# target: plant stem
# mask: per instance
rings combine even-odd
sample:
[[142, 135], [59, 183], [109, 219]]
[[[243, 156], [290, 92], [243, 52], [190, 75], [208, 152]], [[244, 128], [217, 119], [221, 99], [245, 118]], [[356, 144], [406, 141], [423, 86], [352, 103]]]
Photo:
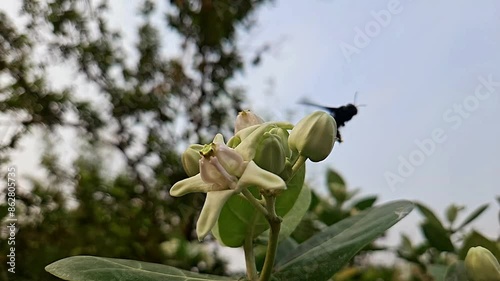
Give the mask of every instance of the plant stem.
[[304, 165], [306, 160], [307, 160], [307, 157], [300, 155], [296, 160], [294, 164], [293, 163], [292, 171], [291, 175], [289, 179], [293, 178], [297, 171]]
[[249, 280], [254, 281], [258, 279], [257, 269], [256, 269], [254, 252], [253, 249], [253, 241], [252, 235], [247, 235], [243, 246], [245, 255], [245, 259], [247, 272], [247, 276]]
[[244, 189], [243, 188], [242, 193], [252, 205], [254, 205], [266, 218], [269, 217], [269, 212], [264, 207], [251, 193], [251, 192], [246, 189]]
[[270, 278], [274, 264], [277, 250], [279, 234], [281, 226], [281, 219], [276, 215], [275, 208], [275, 196], [269, 196], [265, 197], [266, 201], [266, 207], [269, 214], [268, 221], [270, 225], [269, 240], [267, 248], [266, 255], [262, 271], [260, 277], [259, 281], [268, 281]]

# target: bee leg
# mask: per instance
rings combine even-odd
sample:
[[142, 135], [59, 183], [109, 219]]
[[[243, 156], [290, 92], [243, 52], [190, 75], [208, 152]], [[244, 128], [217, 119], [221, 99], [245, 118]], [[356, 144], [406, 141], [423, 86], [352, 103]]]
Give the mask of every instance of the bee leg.
[[337, 130], [337, 134], [336, 137], [338, 142], [341, 143], [343, 142], [341, 135], [339, 131], [340, 130]]

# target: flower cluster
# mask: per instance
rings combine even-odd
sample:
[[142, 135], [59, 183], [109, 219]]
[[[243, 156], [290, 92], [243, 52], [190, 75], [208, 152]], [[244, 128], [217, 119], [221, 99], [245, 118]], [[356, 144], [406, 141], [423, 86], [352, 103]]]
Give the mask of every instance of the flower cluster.
[[316, 162], [325, 159], [332, 150], [336, 133], [336, 124], [333, 118], [325, 112], [317, 111], [303, 119], [295, 126], [286, 122], [265, 122], [260, 118], [249, 111], [242, 111], [237, 117], [235, 127], [235, 135], [225, 144], [222, 134], [217, 134], [212, 142], [206, 145], [192, 144], [182, 155], [183, 168], [190, 177], [175, 184], [170, 191], [171, 196], [180, 196], [193, 192], [207, 192], [206, 200], [197, 223], [196, 231], [199, 239], [203, 239], [211, 230], [217, 221], [223, 206], [231, 196], [239, 194], [245, 189], [253, 186], [258, 187], [261, 193], [272, 196], [276, 196], [286, 188], [286, 180], [293, 175], [295, 166], [299, 159], [309, 159]]

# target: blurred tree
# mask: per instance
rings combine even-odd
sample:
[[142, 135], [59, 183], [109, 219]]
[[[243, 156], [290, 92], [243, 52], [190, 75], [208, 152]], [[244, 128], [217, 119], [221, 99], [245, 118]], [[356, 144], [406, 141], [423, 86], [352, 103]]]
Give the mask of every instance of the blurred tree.
[[[225, 264], [205, 248], [195, 243], [194, 223], [204, 196], [197, 194], [172, 201], [167, 191], [173, 183], [185, 177], [177, 151], [184, 142], [205, 142], [217, 131], [228, 132], [243, 99], [242, 89], [228, 85], [237, 72], [242, 71], [245, 64], [236, 39], [238, 30], [246, 30], [254, 25], [253, 15], [267, 0], [209, 1], [203, 0], [193, 1], [173, 0], [167, 4], [166, 29], [153, 24], [161, 11], [153, 1], [142, 1], [138, 12], [137, 43], [131, 47], [120, 31], [112, 30], [109, 25], [110, 9], [106, 1], [57, 0], [47, 1], [23, 0], [21, 14], [23, 21], [14, 22], [0, 10], [0, 101], [5, 137], [0, 147], [2, 171], [10, 164], [9, 155], [18, 148], [22, 138], [44, 135], [46, 144], [41, 163], [46, 172], [47, 179], [30, 178], [33, 187], [29, 192], [18, 185], [16, 214], [19, 220], [16, 242], [16, 278], [29, 280], [54, 280], [43, 269], [45, 265], [66, 256], [84, 254], [134, 259], [171, 264], [178, 267], [219, 274], [225, 271]], [[175, 30], [182, 40], [182, 57], [166, 57], [161, 40], [168, 29]], [[79, 156], [72, 165], [64, 164], [68, 155], [60, 145], [68, 129], [76, 136], [75, 150]], [[0, 258], [1, 280], [6, 280], [6, 256]], [[54, 77], [54, 67], [58, 67], [69, 76], [58, 79]], [[8, 248], [4, 231], [0, 237], [2, 253]], [[6, 215], [5, 201], [0, 207], [0, 219]], [[8, 135], [8, 128], [18, 128]]]

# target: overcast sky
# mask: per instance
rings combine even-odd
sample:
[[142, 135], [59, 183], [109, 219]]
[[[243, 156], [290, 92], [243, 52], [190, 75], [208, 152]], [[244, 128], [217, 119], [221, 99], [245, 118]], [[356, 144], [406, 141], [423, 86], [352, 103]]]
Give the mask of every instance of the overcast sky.
[[[247, 76], [253, 105], [264, 112], [270, 101], [261, 97], [268, 87], [265, 82], [267, 77], [274, 77], [273, 96], [274, 112], [279, 112], [282, 107], [292, 108], [299, 112], [309, 112], [313, 109], [294, 104], [304, 96], [326, 105], [337, 106], [352, 102], [354, 91], [359, 91], [358, 102], [367, 105], [341, 130], [345, 142], [335, 147], [326, 164], [311, 164], [315, 176], [322, 178], [325, 166], [333, 167], [343, 174], [351, 187], [361, 187], [364, 194], [379, 194], [382, 201], [405, 199], [423, 201], [442, 215], [445, 207], [453, 202], [467, 206], [467, 212], [488, 201], [490, 208], [473, 227], [495, 238], [499, 234], [498, 205], [494, 198], [500, 194], [500, 125], [500, 28], [500, 1], [389, 1], [385, 0], [365, 1], [324, 1], [278, 1], [275, 7], [268, 9], [260, 17], [261, 37], [268, 40], [282, 36], [286, 38], [278, 55], [265, 62], [261, 69]], [[417, 238], [416, 224], [422, 217], [414, 211], [409, 217], [398, 224], [393, 232], [404, 231]], [[320, 181], [311, 179], [323, 190], [325, 185]]]
[[[270, 100], [262, 98], [269, 87], [266, 83], [268, 77], [274, 78], [273, 95], [274, 113], [279, 112], [284, 107], [305, 113], [314, 110], [295, 104], [303, 96], [327, 105], [336, 106], [352, 102], [354, 91], [359, 91], [357, 103], [368, 104], [341, 130], [345, 142], [337, 146], [325, 163], [309, 165], [316, 176], [323, 178], [323, 170], [327, 165], [336, 169], [344, 175], [350, 186], [361, 187], [364, 194], [379, 194], [382, 201], [405, 199], [423, 201], [443, 215], [444, 208], [452, 202], [465, 205], [468, 212], [488, 201], [490, 208], [473, 227], [495, 238], [499, 233], [498, 213], [499, 208], [494, 198], [500, 194], [500, 125], [500, 28], [500, 2], [491, 0], [475, 1], [389, 1], [385, 0], [365, 1], [320, 1], [277, 1], [277, 5], [262, 13], [260, 19], [261, 38], [272, 41], [282, 37], [286, 38], [278, 54], [265, 62], [260, 70], [247, 76], [253, 106], [265, 112]], [[401, 230], [417, 237], [416, 224], [422, 217], [414, 211], [409, 217], [398, 224], [393, 233]], [[320, 181], [311, 179], [323, 190], [325, 185]]]
[[[452, 202], [465, 205], [468, 212], [482, 203], [490, 203], [490, 208], [473, 227], [493, 238], [499, 234], [498, 214], [499, 208], [493, 197], [500, 195], [500, 127], [497, 123], [500, 119], [500, 3], [494, 0], [471, 1], [375, 0], [369, 2], [356, 0], [344, 1], [286, 1], [280, 0], [260, 11], [258, 18], [259, 26], [249, 35], [243, 38], [244, 43], [256, 48], [259, 42], [272, 42], [275, 47], [259, 68], [249, 70], [238, 81], [248, 86], [248, 106], [259, 113], [285, 119], [289, 111], [295, 112], [297, 118], [315, 109], [296, 104], [303, 97], [331, 106], [337, 106], [352, 102], [355, 90], [359, 92], [358, 103], [367, 104], [342, 130], [344, 143], [337, 145], [326, 162], [308, 165], [313, 175], [322, 179], [325, 167], [332, 167], [341, 172], [351, 187], [362, 187], [362, 194], [379, 194], [381, 202], [399, 199], [424, 201], [442, 216], [444, 208]], [[124, 6], [122, 1], [111, 1], [115, 8], [114, 24], [133, 30], [134, 21], [130, 20], [134, 7]], [[418, 237], [416, 224], [422, 218], [415, 212], [395, 227], [395, 231], [404, 231]], [[310, 181], [324, 193], [324, 182], [310, 177]], [[177, 48], [174, 38], [164, 38], [172, 52]], [[3, 0], [3, 9], [17, 1]]]

